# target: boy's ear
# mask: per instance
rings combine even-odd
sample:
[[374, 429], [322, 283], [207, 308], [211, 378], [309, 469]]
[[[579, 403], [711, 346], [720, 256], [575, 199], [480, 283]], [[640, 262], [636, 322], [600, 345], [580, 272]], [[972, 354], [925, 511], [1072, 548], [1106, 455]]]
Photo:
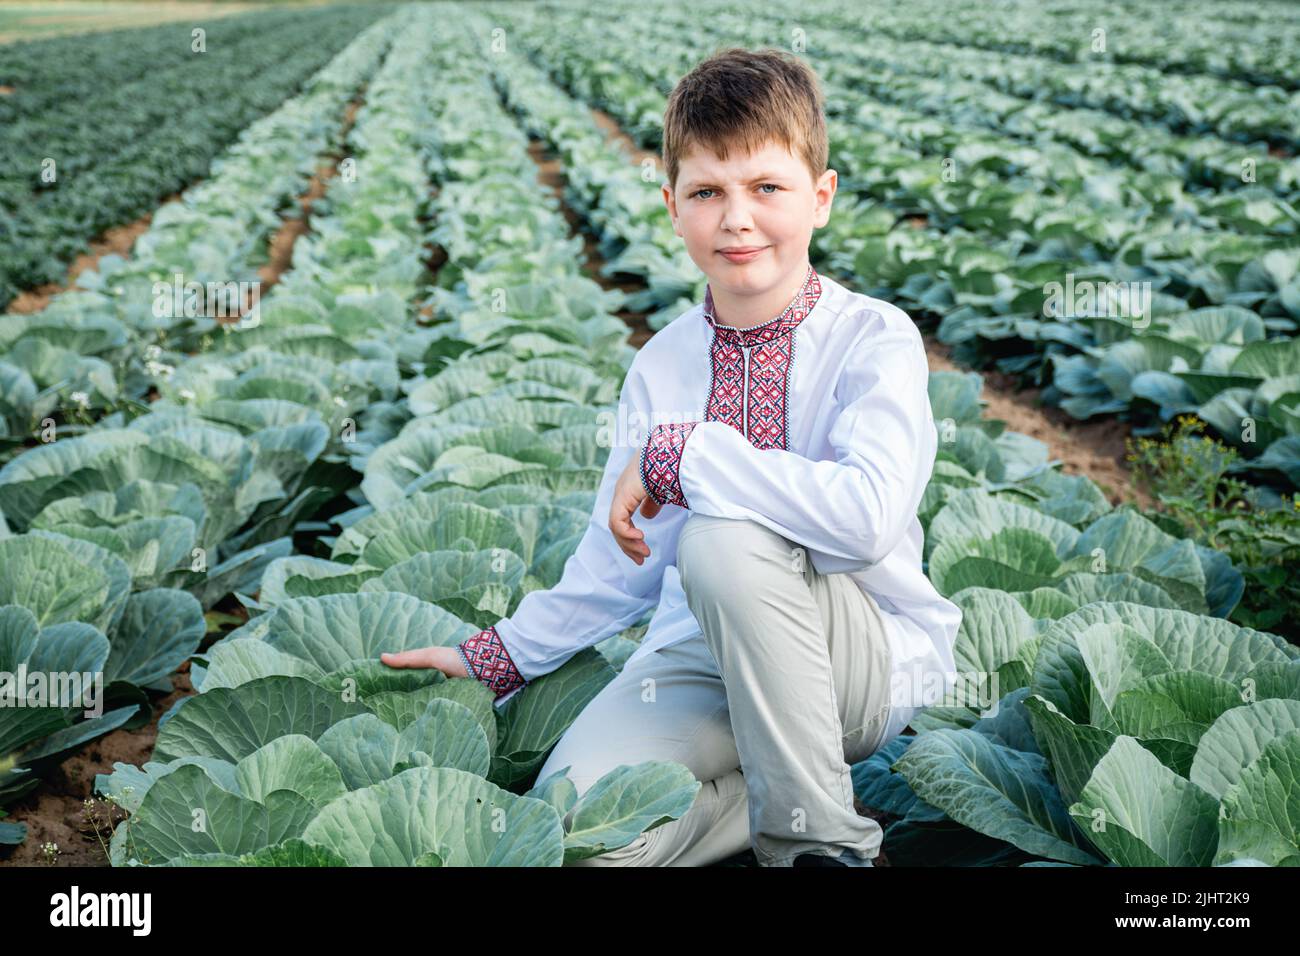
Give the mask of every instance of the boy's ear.
[[814, 228], [824, 227], [828, 222], [833, 199], [837, 186], [838, 176], [837, 171], [828, 168], [823, 174], [815, 185]]
[[666, 182], [661, 185], [661, 192], [674, 226], [675, 233], [681, 237], [680, 226], [679, 228], [674, 192]]

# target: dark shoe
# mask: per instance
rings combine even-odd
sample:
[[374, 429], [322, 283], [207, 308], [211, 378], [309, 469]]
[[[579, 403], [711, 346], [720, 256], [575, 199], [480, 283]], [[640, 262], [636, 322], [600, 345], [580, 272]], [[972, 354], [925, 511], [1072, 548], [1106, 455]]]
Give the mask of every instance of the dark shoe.
[[795, 857], [792, 863], [792, 867], [825, 867], [874, 866], [869, 860], [857, 860], [852, 864], [846, 862], [841, 858], [842, 854], [835, 856], [831, 856], [823, 854], [805, 853]]
[[805, 853], [795, 857], [792, 863], [792, 867], [847, 867], [845, 863], [836, 858], [823, 854]]
[[712, 865], [713, 866], [738, 867], [758, 867], [758, 863], [752, 847]]

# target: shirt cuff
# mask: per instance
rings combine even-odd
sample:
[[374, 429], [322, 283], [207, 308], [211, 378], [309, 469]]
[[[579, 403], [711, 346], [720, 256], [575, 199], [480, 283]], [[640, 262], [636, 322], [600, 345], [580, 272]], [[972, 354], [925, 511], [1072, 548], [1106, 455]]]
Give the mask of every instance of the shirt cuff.
[[496, 700], [526, 684], [498, 635], [495, 625], [480, 632], [457, 645], [456, 649], [469, 674], [493, 691]]
[[659, 504], [675, 504], [689, 510], [680, 482], [680, 462], [687, 440], [698, 422], [691, 421], [679, 423], [665, 423], [653, 426], [641, 451], [640, 476], [647, 495]]

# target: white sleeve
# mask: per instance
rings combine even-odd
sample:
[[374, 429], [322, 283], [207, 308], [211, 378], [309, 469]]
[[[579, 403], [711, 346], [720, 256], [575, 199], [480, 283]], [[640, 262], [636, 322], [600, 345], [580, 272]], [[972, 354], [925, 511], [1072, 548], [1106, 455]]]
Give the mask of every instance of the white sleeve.
[[[551, 672], [578, 652], [636, 623], [659, 603], [664, 571], [675, 562], [677, 533], [688, 514], [671, 508], [650, 519], [635, 513], [633, 522], [643, 533], [651, 554], [639, 566], [617, 546], [608, 522], [616, 479], [639, 452], [644, 426], [628, 435], [616, 424], [612, 436], [613, 441], [588, 527], [575, 551], [566, 562], [560, 579], [552, 588], [527, 593], [511, 616], [458, 646], [470, 673], [496, 691], [499, 700], [535, 677]], [[647, 420], [648, 397], [633, 364], [621, 390], [620, 406], [632, 421], [638, 412]]]
[[932, 472], [938, 439], [928, 396], [928, 366], [920, 333], [911, 324], [901, 329], [874, 329], [857, 339], [835, 386], [834, 398], [840, 411], [828, 434], [836, 459], [815, 461], [783, 449], [757, 449], [735, 427], [720, 421], [686, 422], [655, 426], [648, 440], [643, 479], [655, 500], [672, 502], [701, 514], [754, 520], [814, 552], [815, 566], [824, 573], [859, 570], [880, 562], [903, 538], [914, 516]]

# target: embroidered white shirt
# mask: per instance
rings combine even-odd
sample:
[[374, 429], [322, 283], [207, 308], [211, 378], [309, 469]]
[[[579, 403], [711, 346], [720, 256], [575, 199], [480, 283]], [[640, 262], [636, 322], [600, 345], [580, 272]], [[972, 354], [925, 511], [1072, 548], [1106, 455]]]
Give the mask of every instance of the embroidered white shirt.
[[[812, 565], [823, 574], [844, 572], [881, 607], [892, 655], [891, 710], [885, 736], [890, 739], [905, 728], [917, 710], [940, 700], [956, 683], [953, 647], [962, 611], [940, 595], [921, 570], [923, 534], [916, 512], [933, 468], [938, 439], [927, 392], [928, 368], [922, 338], [907, 313], [890, 303], [852, 291], [810, 268], [803, 286], [781, 316], [751, 329], [735, 329], [715, 322], [711, 295], [658, 332], [635, 356], [621, 391], [617, 421], [610, 424], [611, 448], [588, 528], [555, 587], [526, 594], [513, 615], [460, 646], [471, 672], [484, 681], [495, 668], [505, 701], [526, 681], [556, 669], [574, 654], [636, 623], [655, 608], [643, 641], [627, 662], [700, 634], [676, 570], [677, 539], [690, 512], [753, 520], [803, 546]], [[653, 519], [632, 515], [651, 552], [640, 567], [621, 551], [607, 525], [614, 483], [630, 461], [639, 456], [647, 491], [665, 506]]]

